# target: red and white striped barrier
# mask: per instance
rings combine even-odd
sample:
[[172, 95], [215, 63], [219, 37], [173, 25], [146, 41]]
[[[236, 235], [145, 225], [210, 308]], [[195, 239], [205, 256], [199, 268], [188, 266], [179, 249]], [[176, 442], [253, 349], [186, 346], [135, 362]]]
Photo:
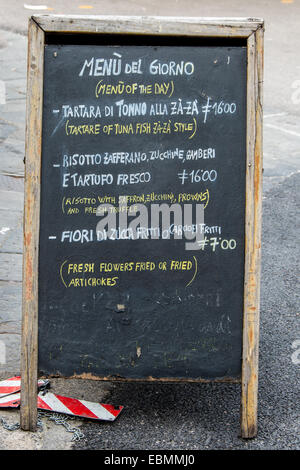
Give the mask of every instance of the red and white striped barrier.
[[[75, 399], [54, 394], [50, 392], [39, 392], [37, 400], [37, 408], [40, 409], [60, 413], [62, 413], [74, 416], [107, 421], [114, 421], [118, 416], [122, 410], [123, 406], [114, 407], [113, 405], [97, 403]], [[21, 397], [21, 393], [16, 393], [9, 396], [0, 398], [0, 407], [5, 408], [9, 407], [16, 408], [20, 405]]]
[[20, 404], [20, 398], [21, 394], [20, 393], [17, 393], [9, 395], [0, 398], [0, 408], [18, 408]]
[[97, 403], [61, 396], [48, 392], [46, 393], [40, 392], [38, 396], [38, 408], [50, 411], [81, 417], [99, 420], [114, 421], [123, 409], [123, 406], [114, 407], [113, 405]]
[[[3, 381], [0, 381], [0, 398], [17, 392], [21, 390], [21, 378], [20, 376], [16, 376], [11, 378], [10, 378]], [[38, 388], [45, 386], [49, 384], [49, 380], [39, 379], [38, 382]]]

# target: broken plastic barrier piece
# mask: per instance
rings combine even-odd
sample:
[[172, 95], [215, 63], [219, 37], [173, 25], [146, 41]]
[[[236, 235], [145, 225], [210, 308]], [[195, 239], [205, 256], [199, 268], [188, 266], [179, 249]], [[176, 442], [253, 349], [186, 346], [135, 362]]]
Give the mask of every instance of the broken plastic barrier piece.
[[[115, 406], [108, 404], [101, 404], [62, 396], [51, 393], [52, 392], [43, 391], [38, 394], [37, 405], [38, 409], [50, 411], [58, 413], [63, 413], [68, 415], [99, 420], [110, 421], [114, 421], [118, 416], [124, 407], [122, 406]], [[10, 408], [8, 407], [16, 408], [20, 405], [21, 395], [19, 392], [8, 396], [0, 398], [0, 408]]]
[[20, 404], [20, 395], [21, 397], [20, 391], [19, 393], [15, 393], [10, 395], [5, 396], [1, 398], [0, 399], [0, 408], [18, 408]]
[[[21, 378], [20, 376], [16, 376], [11, 378], [10, 378], [3, 381], [0, 381], [0, 398], [20, 391], [21, 389]], [[38, 382], [38, 388], [45, 387], [49, 385], [49, 380], [45, 379], [39, 379]]]
[[58, 395], [48, 392], [40, 392], [38, 395], [38, 408], [59, 413], [62, 413], [70, 415], [98, 420], [113, 421], [118, 417], [124, 406], [115, 406], [108, 404], [104, 404], [75, 399]]

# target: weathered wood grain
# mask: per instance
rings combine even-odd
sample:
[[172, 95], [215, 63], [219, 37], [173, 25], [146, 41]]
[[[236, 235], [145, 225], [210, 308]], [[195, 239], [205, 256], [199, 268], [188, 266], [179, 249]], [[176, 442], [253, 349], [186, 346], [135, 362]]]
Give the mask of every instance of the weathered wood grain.
[[154, 17], [99, 16], [65, 15], [40, 15], [33, 17], [45, 32], [79, 33], [129, 34], [187, 36], [212, 37], [247, 37], [253, 33], [262, 23], [262, 19], [240, 18], [222, 18]]
[[242, 391], [241, 402], [241, 434], [243, 438], [251, 438], [257, 435], [257, 407], [258, 373], [259, 322], [260, 300], [260, 272], [261, 250], [261, 212], [262, 190], [262, 99], [263, 67], [263, 28], [259, 27], [248, 39], [247, 118], [247, 156], [246, 189], [245, 248], [244, 308], [243, 329]]
[[23, 280], [22, 319], [21, 374], [22, 378], [21, 391], [21, 429], [35, 431], [37, 420], [37, 374], [38, 352], [38, 262], [39, 240], [40, 196], [40, 178], [41, 156], [42, 126], [43, 69], [44, 33], [31, 18], [29, 23], [28, 40], [27, 100], [25, 157], [26, 161], [25, 174], [24, 228]]

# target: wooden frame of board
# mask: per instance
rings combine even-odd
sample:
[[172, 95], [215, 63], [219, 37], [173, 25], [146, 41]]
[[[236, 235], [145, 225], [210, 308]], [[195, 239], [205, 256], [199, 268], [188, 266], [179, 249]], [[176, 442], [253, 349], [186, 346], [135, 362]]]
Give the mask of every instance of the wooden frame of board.
[[30, 17], [28, 37], [28, 67], [26, 137], [26, 158], [24, 224], [24, 243], [23, 276], [21, 374], [22, 378], [21, 397], [21, 427], [25, 430], [36, 431], [37, 415], [38, 326], [38, 267], [41, 167], [43, 94], [43, 73], [45, 33], [114, 34], [149, 35], [157, 36], [219, 38], [244, 38], [247, 42], [247, 138], [245, 232], [244, 294], [241, 414], [241, 437], [252, 438], [257, 434], [257, 405], [260, 278], [262, 173], [262, 94], [263, 72], [263, 42], [264, 24], [262, 19], [232, 18], [195, 18], [149, 17], [72, 16], [43, 15]]

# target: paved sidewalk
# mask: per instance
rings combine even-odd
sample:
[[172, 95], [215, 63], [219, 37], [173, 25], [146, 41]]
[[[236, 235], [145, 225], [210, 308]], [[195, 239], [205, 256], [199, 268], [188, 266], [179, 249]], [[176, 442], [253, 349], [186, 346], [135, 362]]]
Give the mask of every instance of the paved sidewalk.
[[17, 34], [0, 31], [0, 81], [2, 93], [0, 103], [0, 340], [5, 346], [6, 363], [0, 363], [0, 377], [12, 375], [19, 372], [20, 350], [21, 302], [22, 258], [22, 242], [23, 198], [24, 153], [26, 82], [26, 68], [27, 38]]

